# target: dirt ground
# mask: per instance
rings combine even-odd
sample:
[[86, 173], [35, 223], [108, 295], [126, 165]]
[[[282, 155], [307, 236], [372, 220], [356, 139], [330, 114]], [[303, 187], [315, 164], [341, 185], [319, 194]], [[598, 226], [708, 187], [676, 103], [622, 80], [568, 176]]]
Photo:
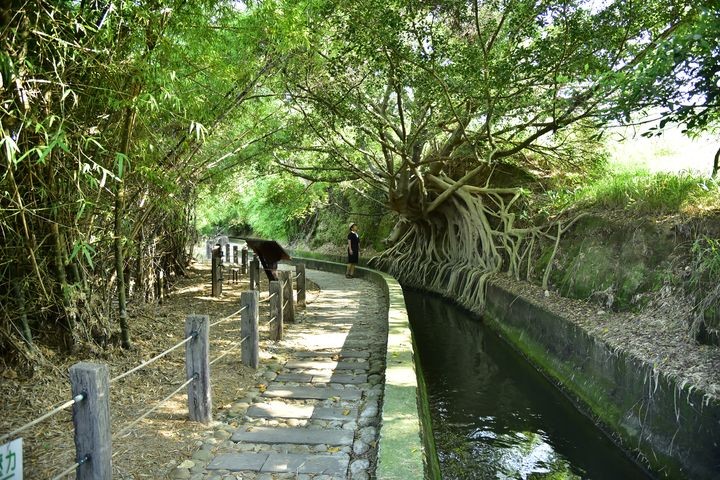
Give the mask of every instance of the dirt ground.
[[[184, 278], [180, 278], [162, 304], [131, 305], [129, 309], [134, 350], [128, 351], [115, 347], [63, 357], [44, 350], [45, 359], [55, 365], [55, 369], [38, 369], [32, 378], [21, 377], [13, 369], [0, 367], [0, 400], [3, 412], [0, 418], [0, 432], [8, 432], [68, 401], [71, 397], [67, 374], [69, 367], [80, 360], [108, 364], [111, 379], [148, 360], [183, 340], [185, 319], [188, 314], [209, 315], [211, 323], [232, 315], [240, 309], [240, 293], [248, 288], [247, 275], [238, 283], [225, 282], [221, 299], [210, 296], [209, 265], [195, 264]], [[180, 347], [161, 359], [134, 373], [111, 384], [110, 397], [112, 429], [113, 479], [164, 478], [175, 465], [190, 457], [201, 439], [213, 429], [209, 426], [187, 420], [187, 397], [185, 388], [122, 436], [117, 434], [185, 382], [184, 347]], [[73, 465], [75, 453], [72, 431], [71, 407], [20, 434], [24, 445], [24, 477], [31, 479], [50, 479]], [[240, 363], [240, 349], [233, 349], [240, 338], [239, 314], [211, 328], [210, 361], [229, 351], [227, 355], [211, 366], [213, 413], [215, 419], [248, 389], [259, 383], [254, 371]], [[261, 361], [273, 359], [267, 353], [263, 354], [263, 339], [268, 339], [268, 325], [261, 320], [268, 317], [267, 302], [260, 304]], [[267, 278], [261, 280], [261, 298], [267, 295]], [[308, 302], [318, 288], [308, 282]], [[73, 473], [62, 478], [75, 478]]]

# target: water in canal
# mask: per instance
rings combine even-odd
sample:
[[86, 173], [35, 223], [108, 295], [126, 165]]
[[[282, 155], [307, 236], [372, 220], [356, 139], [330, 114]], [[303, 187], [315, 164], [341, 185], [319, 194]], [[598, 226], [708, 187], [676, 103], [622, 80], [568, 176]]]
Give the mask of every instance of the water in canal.
[[433, 428], [444, 479], [645, 479], [650, 477], [626, 456], [587, 418], [578, 412], [564, 396], [478, 318], [434, 295], [405, 289], [406, 303], [428, 389]]

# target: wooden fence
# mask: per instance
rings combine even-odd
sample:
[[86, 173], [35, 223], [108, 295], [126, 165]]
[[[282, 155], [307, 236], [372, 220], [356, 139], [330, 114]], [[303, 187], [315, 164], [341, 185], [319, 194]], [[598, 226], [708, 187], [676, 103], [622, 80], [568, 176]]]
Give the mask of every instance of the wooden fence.
[[[185, 345], [186, 382], [122, 429], [117, 435], [123, 435], [131, 431], [134, 426], [187, 386], [189, 420], [205, 423], [212, 421], [212, 402], [210, 378], [210, 365], [240, 347], [242, 363], [254, 369], [259, 365], [259, 303], [269, 301], [270, 339], [282, 340], [284, 321], [295, 322], [292, 280], [296, 280], [298, 305], [305, 305], [305, 270], [303, 265], [297, 266], [295, 276], [288, 271], [279, 271], [279, 280], [270, 282], [270, 295], [261, 301], [259, 293], [259, 267], [256, 257], [250, 265], [251, 290], [241, 292], [241, 308], [236, 312], [211, 324], [208, 315], [188, 315], [185, 324], [185, 339], [149, 360], [114, 378], [110, 378], [107, 365], [81, 361], [70, 368], [70, 380], [73, 399], [52, 411], [1, 437], [3, 441], [72, 406], [76, 453], [77, 462], [54, 477], [59, 480], [75, 471], [77, 480], [108, 480], [112, 478], [112, 437], [110, 425], [110, 414], [109, 391], [111, 384], [147, 366]], [[212, 327], [235, 318], [240, 315], [240, 338], [225, 353], [210, 361], [210, 337]], [[213, 251], [213, 260], [218, 259], [217, 265], [213, 261], [211, 277], [213, 295], [222, 293], [223, 269], [221, 250], [218, 244]], [[242, 252], [242, 272], [247, 271], [247, 249]], [[234, 259], [238, 258], [236, 248]]]

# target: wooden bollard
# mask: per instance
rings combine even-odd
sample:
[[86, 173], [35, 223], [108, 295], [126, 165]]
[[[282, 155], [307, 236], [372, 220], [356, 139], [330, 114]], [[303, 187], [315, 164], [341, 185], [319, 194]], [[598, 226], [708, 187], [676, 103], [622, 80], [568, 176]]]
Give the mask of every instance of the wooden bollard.
[[212, 251], [211, 272], [211, 295], [214, 297], [219, 297], [222, 293], [222, 253], [220, 244], [216, 244]]
[[283, 294], [283, 317], [285, 322], [291, 323], [295, 323], [292, 280], [290, 271], [278, 271], [279, 278], [282, 284]]
[[212, 258], [212, 254], [213, 246], [212, 241], [208, 240], [206, 242], [206, 260], [210, 260]]
[[246, 247], [242, 249], [241, 254], [241, 273], [244, 275], [248, 274], [247, 273], [248, 259], [248, 251]]
[[84, 362], [73, 364], [69, 369], [72, 393], [73, 397], [83, 394], [83, 399], [73, 405], [73, 420], [75, 435], [76, 457], [79, 460], [85, 459], [77, 469], [76, 478], [80, 480], [99, 480], [112, 478], [112, 454], [109, 400], [109, 374], [107, 365]]
[[188, 407], [190, 420], [201, 422], [207, 424], [212, 420], [212, 407], [209, 360], [209, 317], [205, 315], [190, 315], [186, 318], [185, 329], [185, 338], [191, 335], [195, 337], [186, 344], [186, 379], [195, 378], [193, 382], [188, 385]]
[[259, 260], [255, 257], [250, 263], [250, 275], [249, 273], [250, 281], [250, 290], [259, 290]]
[[162, 305], [164, 298], [164, 271], [159, 268], [155, 270], [155, 287], [156, 299], [158, 304]]
[[298, 264], [296, 267], [296, 277], [297, 299], [297, 306], [306, 307], [306, 289], [305, 264]]
[[256, 290], [241, 292], [241, 307], [246, 307], [241, 313], [241, 339], [244, 339], [241, 348], [241, 357], [242, 363], [256, 370], [259, 362], [259, 332], [258, 325], [259, 309], [258, 300], [259, 292]]
[[271, 322], [270, 323], [270, 338], [275, 341], [283, 340], [283, 329], [284, 328], [282, 303], [283, 301], [283, 293], [281, 283], [280, 281], [271, 281], [269, 289], [270, 293], [269, 309]]

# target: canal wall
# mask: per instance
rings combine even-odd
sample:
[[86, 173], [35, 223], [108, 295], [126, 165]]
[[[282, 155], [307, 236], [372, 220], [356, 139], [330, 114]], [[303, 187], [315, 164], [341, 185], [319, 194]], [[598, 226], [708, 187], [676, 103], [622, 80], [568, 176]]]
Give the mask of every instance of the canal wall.
[[[654, 475], [664, 478], [720, 479], [720, 406], [691, 385], [681, 384], [642, 361], [624, 352], [615, 350], [574, 323], [533, 303], [492, 284], [486, 286], [486, 305], [466, 305], [459, 302], [457, 292], [464, 292], [466, 288], [478, 288], [458, 271], [453, 290], [430, 289], [425, 285], [399, 278], [403, 285], [436, 292], [472, 312], [483, 311], [483, 319], [502, 334], [504, 338], [574, 402], [577, 407], [587, 415], [628, 453], [648, 467]], [[431, 277], [436, 273], [428, 266], [426, 276]]]
[[[377, 284], [383, 291], [387, 300], [388, 322], [388, 333], [385, 378], [377, 461], [376, 478], [380, 480], [440, 479], [440, 469], [432, 429], [427, 392], [410, 327], [401, 286], [393, 277], [382, 272], [358, 266], [356, 276]], [[303, 252], [292, 252], [293, 258], [289, 263], [304, 263], [307, 268], [341, 274], [345, 274], [346, 265], [337, 261], [331, 261]]]

